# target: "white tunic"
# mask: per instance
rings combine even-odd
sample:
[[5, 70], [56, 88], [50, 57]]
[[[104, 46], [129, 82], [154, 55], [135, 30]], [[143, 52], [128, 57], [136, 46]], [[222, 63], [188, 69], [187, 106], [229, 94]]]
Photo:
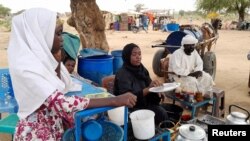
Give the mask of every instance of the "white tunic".
[[[169, 66], [168, 70], [169, 72], [173, 72], [177, 75], [169, 75], [170, 79], [174, 79], [176, 81], [181, 83], [181, 87], [183, 91], [187, 91], [192, 92], [201, 91], [204, 93], [208, 91], [211, 91], [212, 87], [214, 84], [212, 77], [207, 73], [203, 71], [203, 62], [200, 56], [196, 50], [195, 50], [190, 54], [192, 55], [186, 55], [182, 46], [181, 48], [175, 51], [170, 57], [169, 62]], [[202, 71], [202, 77], [199, 77], [197, 80], [195, 77], [187, 76], [191, 73], [196, 71]]]

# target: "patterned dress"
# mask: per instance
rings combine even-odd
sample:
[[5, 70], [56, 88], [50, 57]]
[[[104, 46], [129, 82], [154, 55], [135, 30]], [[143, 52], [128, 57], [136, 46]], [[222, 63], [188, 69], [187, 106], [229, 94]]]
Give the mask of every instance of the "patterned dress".
[[16, 128], [16, 132], [14, 136], [14, 140], [17, 141], [60, 141], [64, 132], [63, 123], [63, 121], [67, 121], [71, 127], [74, 125], [74, 113], [80, 110], [86, 109], [89, 103], [89, 99], [75, 96], [67, 97], [65, 96], [61, 93], [57, 91], [49, 97], [47, 99], [40, 108], [30, 115], [24, 119], [20, 120]]

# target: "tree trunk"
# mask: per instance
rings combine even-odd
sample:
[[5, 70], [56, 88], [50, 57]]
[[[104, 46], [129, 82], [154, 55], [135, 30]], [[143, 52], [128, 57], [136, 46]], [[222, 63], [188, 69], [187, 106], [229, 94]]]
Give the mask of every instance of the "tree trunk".
[[245, 9], [241, 9], [238, 11], [239, 17], [239, 23], [243, 22], [245, 19], [244, 20], [245, 16]]
[[79, 33], [82, 45], [82, 48], [97, 48], [102, 50], [109, 51], [109, 46], [106, 39], [105, 30], [105, 23], [103, 17], [99, 8], [96, 3], [96, 0], [71, 0], [71, 1], [70, 5], [72, 14], [68, 21], [67, 21], [69, 25], [75, 27], [75, 28], [78, 32]]

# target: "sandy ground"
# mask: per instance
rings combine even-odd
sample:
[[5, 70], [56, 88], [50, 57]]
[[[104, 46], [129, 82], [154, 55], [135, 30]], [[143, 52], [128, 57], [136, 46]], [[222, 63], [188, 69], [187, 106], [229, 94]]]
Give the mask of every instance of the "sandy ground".
[[[231, 104], [235, 104], [243, 107], [250, 111], [250, 98], [248, 94], [249, 90], [247, 86], [250, 67], [249, 66], [249, 62], [247, 59], [247, 53], [249, 52], [250, 38], [250, 31], [223, 30], [219, 30], [219, 38], [216, 45], [211, 49], [216, 53], [217, 61], [217, 69], [215, 82], [216, 86], [224, 90], [226, 97], [225, 96], [226, 113], [228, 110], [228, 106]], [[163, 78], [158, 77], [153, 73], [152, 66], [152, 61], [154, 54], [159, 48], [151, 48], [151, 46], [160, 43], [166, 39], [169, 34], [168, 32], [154, 31], [153, 32], [150, 27], [149, 33], [147, 34], [143, 31], [138, 32], [140, 33], [135, 34], [129, 31], [106, 31], [107, 40], [110, 46], [110, 51], [115, 50], [122, 49], [126, 43], [136, 43], [141, 47], [143, 60], [142, 58], [143, 64], [147, 67], [150, 72], [152, 78], [155, 79], [163, 80]], [[0, 32], [0, 68], [4, 67], [8, 67], [7, 58], [7, 48], [9, 37], [9, 32]], [[65, 26], [65, 31], [76, 33], [76, 32], [72, 27]], [[2, 135], [0, 133], [0, 141], [10, 140], [10, 138]], [[200, 26], [202, 21], [197, 21], [197, 24]], [[182, 24], [180, 21], [178, 23]]]

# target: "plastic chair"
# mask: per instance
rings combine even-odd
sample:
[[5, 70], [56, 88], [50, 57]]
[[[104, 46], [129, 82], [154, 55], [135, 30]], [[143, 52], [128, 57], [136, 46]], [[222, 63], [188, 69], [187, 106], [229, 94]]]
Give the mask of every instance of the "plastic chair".
[[16, 113], [18, 109], [18, 106], [16, 101], [14, 97], [14, 92], [12, 87], [11, 78], [9, 72], [10, 71], [6, 68], [2, 69], [0, 69], [0, 119], [1, 117], [1, 113]]
[[12, 136], [15, 132], [15, 128], [19, 119], [17, 115], [18, 114], [12, 113], [14, 114], [10, 114], [6, 117], [0, 120], [0, 133], [5, 133], [12, 134]]
[[[17, 103], [15, 99], [10, 76], [9, 71], [6, 67], [5, 69], [0, 69], [0, 108], [0, 133], [5, 133], [14, 134], [16, 125], [19, 120], [19, 119], [16, 113], [18, 108], [18, 107]], [[1, 119], [1, 113], [11, 113], [5, 117], [6, 118]], [[9, 95], [6, 95], [7, 94]]]
[[115, 75], [109, 75], [111, 76], [107, 76], [102, 79], [102, 87], [106, 88], [109, 93], [113, 94], [113, 89], [114, 85]]

